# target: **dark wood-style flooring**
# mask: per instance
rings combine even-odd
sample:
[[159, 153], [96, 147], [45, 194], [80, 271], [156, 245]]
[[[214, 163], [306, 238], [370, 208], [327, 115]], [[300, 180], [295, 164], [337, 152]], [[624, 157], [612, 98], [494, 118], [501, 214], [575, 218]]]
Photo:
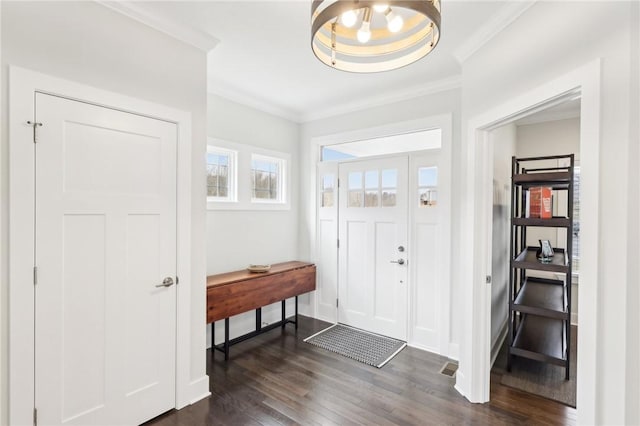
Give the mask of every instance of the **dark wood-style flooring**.
[[209, 350], [207, 369], [210, 379], [211, 397], [178, 411], [171, 411], [149, 422], [154, 426], [243, 425], [409, 425], [452, 424], [576, 424], [576, 411], [567, 406], [500, 385], [500, 376], [493, 374], [491, 385], [491, 402], [484, 404], [471, 404], [453, 388], [455, 380], [439, 373], [447, 358], [412, 348], [406, 348], [382, 369], [377, 369], [305, 343], [303, 339], [329, 325], [324, 322], [301, 316], [298, 332], [289, 324], [284, 331], [277, 329], [232, 347], [229, 362], [224, 362], [222, 353], [216, 352], [214, 361]]

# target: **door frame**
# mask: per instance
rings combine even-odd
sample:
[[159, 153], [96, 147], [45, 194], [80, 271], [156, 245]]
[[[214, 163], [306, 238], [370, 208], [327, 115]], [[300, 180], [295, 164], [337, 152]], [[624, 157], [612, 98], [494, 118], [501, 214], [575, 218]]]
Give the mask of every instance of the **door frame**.
[[182, 280], [176, 289], [176, 393], [175, 408], [179, 409], [209, 395], [207, 375], [192, 382], [191, 377], [191, 221], [192, 207], [191, 148], [192, 144], [191, 123], [191, 113], [43, 74], [11, 65], [9, 72], [9, 235], [9, 424], [31, 424], [33, 420], [35, 385], [35, 312], [34, 308], [35, 292], [33, 271], [35, 243], [35, 153], [32, 127], [25, 122], [34, 120], [35, 106], [35, 93], [39, 92], [173, 123], [177, 125], [177, 275]]
[[[321, 158], [321, 150], [323, 146], [396, 135], [439, 128], [442, 132], [440, 153], [442, 164], [449, 166], [443, 168], [442, 179], [448, 179], [450, 183], [450, 189], [453, 190], [452, 175], [453, 113], [446, 113], [417, 119], [391, 123], [373, 127], [369, 127], [311, 138], [310, 163], [315, 165], [308, 187], [314, 195], [310, 199], [310, 210], [314, 226], [310, 228], [310, 239], [311, 261], [317, 261], [320, 251], [320, 241], [318, 236], [320, 199], [318, 195], [318, 180], [317, 166]], [[447, 288], [442, 291], [440, 303], [443, 308], [439, 318], [442, 329], [440, 338], [442, 355], [457, 359], [459, 351], [459, 344], [451, 342], [452, 329], [451, 324], [451, 269], [448, 265], [446, 272], [449, 278], [442, 281], [447, 283]], [[326, 319], [318, 317], [318, 300], [315, 293], [311, 295], [310, 306], [312, 310], [312, 316], [321, 319]], [[452, 225], [450, 219], [445, 225], [448, 230], [448, 235], [452, 235]], [[409, 322], [408, 344], [412, 346], [411, 326]], [[444, 206], [450, 214], [452, 196], [448, 201]], [[448, 250], [450, 260], [452, 255], [452, 244], [443, 249]], [[409, 301], [411, 301], [413, 288], [409, 287]], [[409, 215], [409, 228], [413, 218]], [[337, 306], [333, 317], [337, 319]], [[335, 274], [337, 286], [337, 269]], [[412, 153], [406, 153], [407, 157]]]
[[598, 316], [598, 271], [599, 187], [600, 113], [601, 61], [598, 59], [538, 87], [519, 94], [502, 104], [468, 120], [467, 135], [462, 144], [461, 170], [465, 171], [460, 197], [462, 227], [458, 243], [461, 249], [462, 271], [460, 280], [462, 325], [461, 353], [455, 388], [470, 401], [480, 403], [489, 401], [490, 369], [490, 317], [491, 307], [490, 286], [485, 284], [485, 276], [490, 275], [486, 260], [489, 235], [487, 231], [490, 221], [491, 192], [484, 187], [492, 166], [489, 160], [489, 134], [491, 130], [554, 104], [570, 95], [581, 96], [580, 154], [582, 186], [595, 189], [581, 193], [582, 216], [581, 241], [585, 248], [581, 252], [581, 285], [578, 299], [580, 334], [578, 349], [577, 373], [580, 384], [577, 395], [578, 424], [592, 424], [596, 422], [596, 379], [593, 373], [597, 368], [596, 351], [599, 338], [597, 330]]

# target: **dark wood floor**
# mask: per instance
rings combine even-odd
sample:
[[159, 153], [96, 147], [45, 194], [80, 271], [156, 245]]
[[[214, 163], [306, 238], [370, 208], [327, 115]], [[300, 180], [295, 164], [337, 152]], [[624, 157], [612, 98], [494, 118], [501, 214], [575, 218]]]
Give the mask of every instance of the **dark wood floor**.
[[221, 353], [216, 352], [214, 362], [209, 351], [207, 368], [210, 379], [211, 397], [178, 411], [172, 411], [151, 421], [149, 425], [163, 426], [174, 425], [186, 426], [209, 425], [359, 425], [497, 424], [576, 424], [576, 411], [569, 407], [500, 385], [500, 377], [494, 374], [491, 385], [491, 402], [484, 404], [470, 404], [453, 387], [455, 380], [438, 373], [446, 358], [408, 347], [381, 369], [377, 369], [304, 343], [303, 339], [329, 325], [311, 318], [301, 317], [298, 332], [289, 324], [284, 332], [278, 329], [232, 347], [230, 360], [225, 362]]

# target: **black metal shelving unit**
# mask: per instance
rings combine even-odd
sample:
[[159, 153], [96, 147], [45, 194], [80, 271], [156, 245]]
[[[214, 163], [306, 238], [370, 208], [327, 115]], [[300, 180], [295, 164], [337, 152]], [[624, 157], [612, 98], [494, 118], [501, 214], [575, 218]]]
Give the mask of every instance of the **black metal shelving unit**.
[[[509, 341], [507, 370], [511, 370], [512, 356], [518, 356], [565, 367], [565, 379], [569, 379], [570, 364], [571, 306], [571, 287], [572, 267], [571, 262], [573, 226], [573, 192], [574, 154], [569, 155], [522, 158], [512, 157], [512, 192], [510, 250], [511, 258], [509, 300]], [[526, 202], [525, 197], [531, 187], [549, 187], [554, 191], [567, 191], [567, 214], [546, 219], [525, 217]], [[528, 227], [549, 227], [566, 229], [566, 249], [554, 248], [554, 258], [548, 263], [542, 263], [536, 256], [537, 247], [526, 246], [527, 231]], [[537, 162], [565, 159], [570, 163], [568, 167], [550, 167], [530, 168]], [[543, 271], [563, 274], [565, 279], [561, 280], [531, 276], [526, 271]]]

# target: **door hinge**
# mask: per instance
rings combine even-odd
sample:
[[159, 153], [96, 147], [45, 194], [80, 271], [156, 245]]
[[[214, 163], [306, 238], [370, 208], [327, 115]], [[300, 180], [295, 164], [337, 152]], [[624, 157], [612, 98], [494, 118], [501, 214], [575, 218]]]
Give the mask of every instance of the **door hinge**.
[[33, 425], [36, 426], [37, 426], [38, 422], [37, 412], [37, 408], [34, 408], [33, 413]]
[[36, 128], [39, 127], [43, 126], [43, 123], [37, 122], [27, 121], [27, 124], [33, 127], [33, 142], [34, 144], [37, 143], [37, 135]]
[[339, 189], [340, 185], [340, 179], [337, 179], [337, 186]]
[[37, 266], [34, 266], [33, 271], [33, 284], [36, 285], [37, 285], [38, 281], [38, 270]]
[[486, 284], [491, 284], [492, 280], [492, 279], [491, 275], [487, 275], [486, 278]]
[[340, 241], [341, 240], [337, 239], [337, 248], [341, 247], [340, 246]]
[[336, 302], [336, 307], [340, 306], [339, 305], [339, 300], [337, 297]]

